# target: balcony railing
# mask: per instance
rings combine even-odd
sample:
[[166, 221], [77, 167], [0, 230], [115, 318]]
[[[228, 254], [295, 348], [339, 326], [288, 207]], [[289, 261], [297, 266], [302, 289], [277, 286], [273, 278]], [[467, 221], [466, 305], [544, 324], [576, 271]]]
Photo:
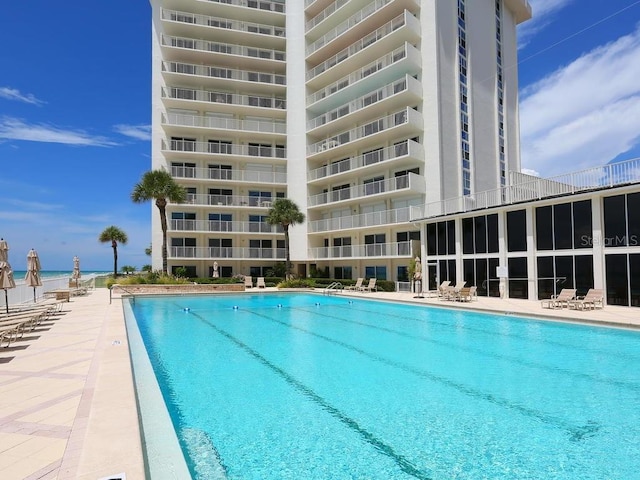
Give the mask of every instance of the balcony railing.
[[412, 140], [406, 140], [386, 148], [374, 151], [323, 166], [319, 168], [309, 171], [307, 180], [312, 181], [347, 172], [359, 168], [379, 163], [409, 156], [416, 159], [422, 159], [424, 154], [424, 149], [420, 144]]
[[[359, 11], [314, 42], [307, 46], [306, 55], [309, 56], [320, 48], [341, 35], [388, 4], [394, 0], [376, 0], [375, 2], [369, 3], [366, 7]], [[325, 11], [329, 11], [334, 5], [330, 6], [307, 23], [307, 32], [316, 25], [309, 25], [314, 21], [322, 16]], [[319, 21], [324, 20], [326, 16]], [[334, 12], [332, 10], [329, 14]]]
[[[312, 104], [329, 96], [373, 74], [402, 60], [408, 56], [410, 50], [418, 51], [411, 45], [405, 42], [405, 44], [384, 56], [379, 58], [358, 70], [345, 77], [344, 77], [322, 89], [315, 92], [307, 97], [307, 104]], [[416, 57], [419, 61], [419, 56]]]
[[306, 31], [308, 31], [316, 26], [323, 21], [337, 10], [350, 1], [348, 0], [337, 0], [335, 1], [306, 23]]
[[403, 175], [378, 181], [371, 182], [346, 188], [338, 189], [312, 196], [308, 200], [308, 206], [311, 207], [353, 199], [393, 192], [406, 189], [414, 191], [417, 193], [424, 193], [426, 189], [426, 185], [424, 177], [410, 172], [408, 175]]
[[174, 219], [170, 221], [170, 231], [177, 231], [200, 232], [217, 232], [240, 233], [255, 233], [278, 234], [283, 232], [282, 227], [278, 225], [270, 225], [264, 222], [223, 221], [215, 220], [178, 220]]
[[222, 4], [226, 4], [243, 7], [276, 12], [281, 13], [285, 13], [285, 6], [284, 2], [278, 2], [267, 0], [206, 0], [208, 1]]
[[307, 151], [308, 155], [311, 155], [335, 148], [347, 143], [385, 131], [395, 127], [409, 123], [415, 124], [419, 124], [420, 115], [417, 111], [409, 107], [392, 114], [375, 120], [371, 122], [348, 131], [342, 132], [329, 138], [308, 146]]
[[217, 53], [269, 60], [286, 61], [286, 53], [282, 51], [231, 44], [207, 41], [181, 37], [162, 35], [162, 42], [163, 46], [195, 50], [208, 53]]
[[270, 108], [282, 110], [286, 109], [286, 100], [283, 98], [258, 96], [254, 95], [242, 95], [225, 92], [220, 92], [200, 90], [178, 87], [162, 87], [162, 97], [170, 99], [181, 100], [226, 104], [237, 106], [257, 107], [264, 108]]
[[268, 259], [285, 259], [285, 248], [262, 248], [240, 247], [170, 247], [169, 252], [170, 259]]
[[285, 159], [287, 154], [286, 148], [282, 147], [278, 147], [229, 144], [224, 144], [213, 142], [203, 142], [187, 140], [170, 140], [162, 139], [162, 151], [210, 154], [228, 156], [240, 156]]
[[271, 197], [245, 196], [210, 194], [187, 194], [187, 200], [181, 205], [200, 205], [226, 207], [240, 207], [263, 208], [270, 209], [275, 198]]
[[608, 188], [640, 182], [640, 157], [630, 160], [547, 178], [540, 178], [516, 172], [510, 172], [510, 185], [498, 189], [480, 192], [470, 195], [429, 203], [423, 206], [412, 207], [411, 215], [412, 221], [439, 216], [523, 202]]
[[231, 130], [258, 132], [263, 133], [286, 134], [286, 123], [277, 121], [241, 120], [226, 118], [188, 115], [169, 112], [162, 115], [162, 124], [176, 126]]
[[408, 12], [405, 12], [361, 39], [336, 54], [307, 72], [306, 76], [307, 82], [336, 65], [346, 60], [357, 53], [368, 47], [372, 46], [398, 29], [406, 24]]
[[286, 184], [286, 173], [282, 172], [273, 172], [253, 170], [228, 169], [210, 168], [204, 168], [177, 166], [171, 166], [171, 175], [176, 178], [207, 180], [216, 180], [238, 182], [260, 183], [273, 184]]
[[374, 227], [404, 223], [409, 222], [411, 209], [408, 207], [403, 208], [342, 217], [326, 219], [308, 222], [309, 233], [318, 233], [332, 231], [338, 231], [352, 229]]
[[188, 24], [228, 29], [243, 32], [254, 33], [279, 37], [285, 37], [286, 31], [284, 27], [241, 21], [226, 18], [210, 16], [178, 11], [162, 9], [162, 19], [165, 20]]
[[409, 257], [412, 255], [411, 246], [411, 242], [397, 242], [396, 243], [366, 244], [341, 246], [310, 248], [309, 253], [310, 259], [318, 260], [323, 259], [358, 258], [382, 257], [389, 258]]
[[286, 76], [268, 73], [237, 70], [220, 67], [216, 67], [176, 62], [163, 62], [162, 67], [163, 72], [209, 77], [223, 79], [279, 85], [286, 85]]

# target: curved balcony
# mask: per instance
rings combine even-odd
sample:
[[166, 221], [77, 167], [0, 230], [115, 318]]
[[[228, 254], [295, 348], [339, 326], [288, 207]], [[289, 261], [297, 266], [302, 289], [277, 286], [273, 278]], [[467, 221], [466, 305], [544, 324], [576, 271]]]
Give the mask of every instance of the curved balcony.
[[318, 136], [330, 131], [334, 131], [343, 126], [361, 122], [363, 118], [371, 118], [379, 115], [386, 111], [405, 106], [419, 104], [422, 99], [422, 87], [419, 81], [406, 74], [405, 77], [372, 92], [368, 92], [364, 95], [348, 103], [314, 118], [307, 122], [307, 133]]
[[163, 139], [161, 147], [163, 154], [166, 158], [171, 160], [182, 159], [196, 159], [205, 155], [214, 157], [219, 156], [225, 159], [250, 161], [253, 163], [285, 163], [287, 153], [286, 148], [282, 147], [254, 146], [253, 145], [223, 144], [185, 140], [171, 140]]
[[231, 133], [248, 132], [252, 133], [252, 139], [271, 137], [275, 135], [279, 136], [281, 141], [285, 142], [286, 132], [286, 126], [285, 122], [271, 121], [247, 120], [240, 120], [228, 118], [201, 116], [173, 113], [162, 113], [161, 123], [167, 133], [178, 135], [188, 133], [193, 134], [193, 128], [199, 128], [216, 131], [223, 135]]
[[237, 233], [247, 233], [254, 234], [258, 233], [269, 234], [278, 234], [283, 233], [282, 227], [278, 225], [272, 225], [262, 222], [227, 221], [211, 220], [175, 220], [170, 220], [169, 230], [173, 232], [195, 232], [208, 233], [212, 232]]
[[349, 245], [347, 246], [323, 247], [313, 248], [309, 249], [309, 257], [314, 260], [351, 258], [351, 259], [376, 257], [391, 258], [395, 258], [408, 257], [412, 256], [411, 242], [396, 242], [394, 243], [372, 244]]
[[171, 174], [174, 178], [200, 180], [204, 181], [219, 180], [223, 182], [236, 183], [269, 184], [286, 185], [286, 173], [280, 172], [269, 172], [253, 170], [227, 169], [201, 168], [177, 166], [171, 166]]
[[308, 208], [312, 208], [331, 204], [344, 203], [360, 203], [363, 198], [374, 196], [389, 196], [391, 193], [396, 195], [400, 193], [404, 195], [408, 193], [419, 194], [424, 194], [426, 191], [426, 182], [424, 177], [410, 172], [409, 174], [354, 186], [322, 193], [317, 195], [310, 196], [308, 200]]
[[[229, 89], [247, 89], [257, 94], [264, 93], [284, 95], [286, 83], [286, 75], [241, 70], [177, 62], [162, 62], [162, 71], [169, 84], [179, 84], [192, 87], [201, 88], [211, 85]], [[239, 81], [247, 85], [238, 85]]]
[[[243, 19], [252, 22], [263, 22], [272, 23], [278, 25], [284, 25], [286, 18], [286, 9], [284, 1], [280, 2], [268, 0], [200, 0], [199, 2], [189, 2], [190, 6], [195, 3], [197, 8], [201, 9], [205, 13], [210, 12], [212, 8], [205, 3], [210, 2], [216, 3], [215, 11], [222, 17], [234, 18], [241, 15]], [[243, 9], [240, 12], [238, 6]], [[202, 2], [202, 6], [198, 5]]]
[[310, 111], [325, 112], [341, 105], [376, 88], [380, 88], [407, 74], [413, 75], [420, 71], [421, 61], [420, 53], [412, 44], [406, 43], [404, 45], [370, 63], [335, 82], [313, 93], [307, 97], [307, 104]]
[[405, 11], [381, 27], [361, 38], [328, 59], [308, 71], [306, 77], [308, 87], [313, 88], [332, 82], [354, 70], [353, 66], [356, 61], [360, 65], [374, 61], [381, 51], [389, 51], [401, 44], [407, 42], [416, 45], [420, 40], [420, 21], [410, 13]]
[[[332, 179], [357, 174], [360, 169], [366, 168], [368, 172], [374, 173], [378, 170], [386, 169], [390, 168], [390, 163], [395, 167], [408, 166], [413, 165], [424, 160], [424, 149], [422, 145], [412, 140], [406, 140], [383, 149], [376, 150], [343, 160], [326, 165], [308, 172], [308, 181], [312, 184], [330, 177]], [[378, 169], [373, 168], [374, 165], [379, 165]]]
[[243, 207], [255, 209], [270, 209], [273, 203], [274, 197], [245, 196], [206, 194], [188, 194], [186, 202], [179, 205], [185, 205], [227, 207]]
[[201, 32], [200, 38], [206, 35], [223, 37], [229, 42], [248, 45], [255, 44], [270, 48], [281, 47], [285, 45], [286, 31], [285, 27], [235, 20], [231, 18], [219, 17], [195, 13], [178, 11], [169, 9], [162, 9], [161, 14], [164, 25], [165, 32], [172, 35], [193, 36], [195, 27], [195, 31]]
[[169, 247], [169, 259], [199, 259], [203, 260], [226, 259], [236, 259], [240, 260], [247, 259], [260, 259], [271, 260], [276, 259], [280, 260], [285, 258], [286, 253], [284, 248], [262, 248], [240, 247]]
[[411, 217], [411, 207], [382, 211], [356, 215], [348, 216], [312, 221], [308, 223], [308, 231], [310, 234], [353, 229], [361, 229], [407, 223]]
[[421, 114], [412, 108], [406, 108], [387, 116], [379, 118], [371, 122], [322, 140], [307, 147], [307, 154], [315, 160], [320, 159], [334, 158], [340, 155], [344, 155], [346, 150], [360, 147], [365, 144], [370, 146], [372, 135], [379, 142], [390, 141], [401, 136], [412, 136], [421, 132], [423, 127], [423, 119]]
[[284, 51], [202, 40], [184, 37], [162, 35], [162, 46], [171, 49], [176, 49], [173, 56], [168, 50], [165, 55], [166, 60], [179, 60], [196, 63], [212, 63], [218, 66], [224, 66], [231, 67], [240, 65], [244, 68], [251, 69], [275, 71], [284, 71], [286, 67], [286, 55]]
[[169, 108], [192, 109], [196, 108], [204, 110], [215, 108], [215, 112], [230, 113], [236, 113], [240, 110], [246, 115], [263, 115], [276, 116], [286, 118], [286, 99], [272, 96], [244, 95], [218, 91], [211, 91], [169, 86], [163, 87], [161, 93], [164, 105]]

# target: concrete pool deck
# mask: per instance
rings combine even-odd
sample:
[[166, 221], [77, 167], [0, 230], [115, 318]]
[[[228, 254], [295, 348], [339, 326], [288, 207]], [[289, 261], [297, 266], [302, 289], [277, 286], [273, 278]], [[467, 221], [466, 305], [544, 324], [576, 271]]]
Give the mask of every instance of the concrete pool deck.
[[[86, 296], [73, 297], [54, 318], [46, 321], [7, 348], [0, 346], [0, 477], [4, 480], [71, 480], [95, 480], [126, 475], [127, 480], [145, 479], [145, 474], [139, 424], [122, 305], [119, 296], [109, 305], [109, 290], [98, 289]], [[443, 307], [453, 307], [550, 319], [640, 328], [640, 308], [606, 306], [603, 310], [585, 311], [542, 309], [539, 301], [479, 297], [477, 301], [464, 303], [444, 301], [434, 298], [414, 298], [416, 294], [379, 292], [365, 293], [353, 292], [339, 295], [400, 301]], [[264, 290], [251, 289], [251, 293]]]

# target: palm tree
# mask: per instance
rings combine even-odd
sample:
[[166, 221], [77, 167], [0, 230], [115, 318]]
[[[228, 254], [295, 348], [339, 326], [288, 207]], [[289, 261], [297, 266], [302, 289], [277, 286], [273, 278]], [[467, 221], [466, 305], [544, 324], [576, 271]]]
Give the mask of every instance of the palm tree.
[[286, 265], [286, 277], [288, 280], [291, 276], [291, 268], [289, 244], [289, 226], [304, 222], [305, 218], [304, 214], [300, 211], [297, 205], [289, 199], [281, 198], [277, 198], [270, 209], [266, 221], [269, 225], [279, 225], [283, 228], [285, 239]]
[[118, 259], [117, 250], [118, 243], [124, 244], [125, 246], [128, 240], [126, 233], [119, 228], [115, 226], [109, 226], [100, 234], [99, 239], [100, 243], [105, 243], [110, 242], [113, 249], [114, 257], [114, 278], [117, 277], [117, 257]]
[[155, 199], [155, 203], [159, 211], [163, 236], [162, 247], [162, 272], [167, 275], [167, 228], [166, 207], [168, 202], [177, 203], [182, 203], [186, 201], [187, 193], [184, 187], [180, 186], [168, 172], [164, 170], [152, 170], [145, 173], [139, 183], [135, 185], [131, 198], [133, 202], [140, 203]]

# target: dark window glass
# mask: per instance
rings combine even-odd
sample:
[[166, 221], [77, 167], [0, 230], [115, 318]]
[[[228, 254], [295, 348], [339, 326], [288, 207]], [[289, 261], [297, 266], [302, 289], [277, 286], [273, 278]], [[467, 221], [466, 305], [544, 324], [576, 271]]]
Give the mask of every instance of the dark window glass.
[[462, 221], [463, 250], [463, 254], [473, 254], [474, 250], [473, 229], [473, 218], [463, 218]]
[[604, 245], [608, 247], [617, 247], [626, 245], [626, 223], [625, 200], [624, 194], [619, 196], [605, 197], [603, 201], [604, 207]]
[[447, 242], [448, 240], [447, 254], [452, 255], [456, 253], [455, 242], [455, 221], [449, 220], [447, 223]]
[[448, 273], [448, 279], [452, 282], [450, 283], [454, 284], [457, 282], [456, 273], [456, 264], [455, 260], [449, 260], [447, 261]]
[[574, 240], [574, 248], [592, 248], [592, 216], [591, 201], [589, 200], [582, 201], [573, 203]]
[[536, 248], [539, 250], [553, 250], [552, 206], [547, 206], [536, 208]]
[[488, 282], [487, 267], [488, 269], [487, 259], [476, 259], [476, 280], [477, 292], [479, 296], [488, 296]]
[[446, 239], [446, 222], [438, 222], [437, 227], [437, 246], [438, 244], [437, 251], [438, 255], [446, 255], [447, 240]]
[[436, 242], [437, 235], [437, 231], [436, 224], [432, 223], [427, 225], [426, 229], [427, 245], [427, 255], [432, 256], [437, 255], [437, 240]]
[[628, 237], [627, 244], [630, 246], [640, 246], [640, 193], [634, 193], [627, 196], [628, 227]]
[[507, 223], [506, 227], [507, 233], [507, 247], [509, 252], [526, 251], [527, 247], [526, 222], [526, 210], [518, 210], [518, 211], [507, 212]]
[[559, 204], [554, 206], [553, 217], [555, 249], [571, 249], [573, 245], [573, 240], [571, 212], [571, 203], [566, 203], [564, 204]]
[[628, 282], [627, 255], [622, 254], [605, 255], [606, 285], [607, 303], [611, 305], [622, 305], [626, 306], [629, 304], [628, 287]]
[[466, 286], [471, 286], [475, 285], [475, 263], [473, 259], [463, 259], [463, 278], [466, 282]]
[[593, 258], [591, 255], [580, 255], [575, 257], [575, 286], [577, 295], [582, 296], [586, 294], [588, 290], [594, 287]]
[[486, 216], [479, 216], [474, 218], [475, 248], [475, 253], [487, 253], [487, 241], [486, 220]]
[[547, 299], [556, 293], [554, 286], [555, 285], [553, 257], [538, 257], [537, 260], [538, 282], [538, 299]]
[[499, 258], [488, 258], [488, 266], [489, 288], [489, 296], [494, 297], [499, 297], [500, 295], [499, 286], [500, 282], [497, 276], [497, 268], [499, 265]]
[[564, 288], [574, 288], [574, 281], [573, 258], [572, 256], [556, 256], [555, 261], [556, 294], [560, 292]]
[[636, 307], [640, 307], [640, 254], [630, 254], [629, 257], [630, 288], [631, 298], [630, 305]]
[[439, 264], [440, 280], [441, 282], [447, 280], [451, 281], [451, 279], [449, 276], [447, 265], [449, 263], [445, 260], [439, 260]]
[[509, 282], [508, 286], [509, 290], [509, 297], [513, 298], [528, 299], [528, 284], [527, 277], [528, 279], [527, 266], [527, 258], [508, 258], [508, 268]]
[[487, 238], [488, 242], [487, 245], [487, 249], [488, 253], [495, 253], [499, 251], [498, 240], [498, 214], [487, 215]]

